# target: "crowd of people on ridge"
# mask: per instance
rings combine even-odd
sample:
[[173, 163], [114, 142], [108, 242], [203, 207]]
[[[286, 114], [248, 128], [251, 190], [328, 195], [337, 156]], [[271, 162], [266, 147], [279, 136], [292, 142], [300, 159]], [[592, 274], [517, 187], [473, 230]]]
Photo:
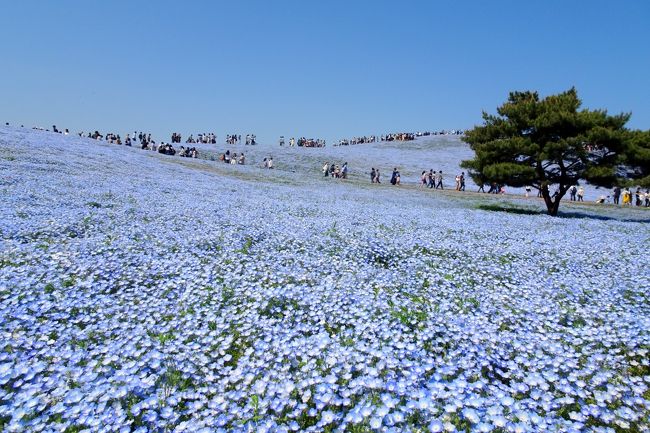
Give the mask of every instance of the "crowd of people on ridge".
[[[324, 139], [317, 139], [301, 137], [297, 140], [293, 137], [291, 137], [288, 144], [290, 148], [296, 146], [301, 147], [325, 147], [326, 143]], [[285, 145], [285, 137], [281, 135], [278, 142], [281, 147]]]
[[377, 136], [371, 135], [372, 136], [368, 136], [354, 137], [350, 139], [343, 139], [339, 140], [338, 144], [335, 144], [335, 146], [343, 146], [361, 144], [369, 143], [373, 143], [377, 142]]
[[374, 135], [353, 137], [349, 139], [341, 139], [333, 146], [343, 146], [361, 144], [380, 142], [401, 141], [410, 141], [414, 140], [418, 137], [437, 135], [461, 135], [465, 132], [461, 130], [442, 130], [431, 132], [432, 131], [416, 132], [403, 132], [383, 134], [379, 136]]
[[[317, 139], [301, 137], [297, 141], [297, 146], [300, 147], [325, 147], [326, 143], [324, 139]], [[291, 143], [292, 138], [290, 141], [290, 146], [292, 146]]]
[[388, 142], [395, 141], [411, 141], [415, 140], [416, 136], [415, 133], [399, 132], [401, 133], [396, 133], [388, 134], [384, 136], [382, 135], [380, 141], [384, 141]]
[[[183, 146], [177, 151], [171, 143], [166, 143], [162, 142], [158, 144], [152, 138], [150, 133], [147, 133], [134, 131], [133, 136], [128, 132], [123, 141], [120, 134], [110, 133], [103, 135], [97, 131], [85, 134], [83, 131], [78, 134], [80, 137], [89, 138], [97, 140], [103, 140], [111, 144], [130, 146], [136, 141], [139, 141], [141, 150], [146, 150], [155, 151], [161, 154], [173, 156], [177, 154], [182, 157], [198, 158], [199, 154], [198, 150], [194, 147], [187, 147]], [[181, 138], [180, 134], [174, 133], [172, 136], [172, 143], [180, 143]]]
[[[194, 134], [190, 134], [185, 143], [188, 144], [193, 144], [197, 143], [204, 144], [216, 144], [217, 140], [216, 134], [212, 133], [198, 133], [196, 140], [193, 135]], [[181, 142], [181, 136], [178, 132], [172, 135], [172, 143], [175, 135], [177, 140], [177, 144]]]
[[[199, 151], [194, 147], [181, 146], [178, 151], [169, 143], [161, 142], [158, 146], [149, 133], [139, 132], [127, 133], [124, 139], [118, 134], [110, 132], [103, 134], [96, 130], [92, 132], [79, 131], [78, 136], [120, 145], [131, 146], [135, 142], [139, 142], [141, 149], [154, 151], [167, 155], [178, 155], [182, 157], [199, 158]], [[610, 202], [616, 205], [644, 207], [650, 207], [650, 189], [642, 190], [639, 186], [634, 192], [628, 187], [623, 188], [616, 186], [610, 195], [601, 194], [595, 202], [601, 204]], [[449, 131], [388, 134], [380, 136], [378, 140], [389, 141], [408, 141], [420, 136], [439, 135], [461, 135], [465, 131], [457, 130]], [[442, 171], [431, 170], [421, 172], [419, 184], [420, 188], [444, 189]], [[347, 162], [341, 166], [327, 162], [322, 169], [325, 177], [348, 179], [348, 166]], [[244, 154], [232, 153], [228, 150], [220, 156], [219, 160], [233, 165], [237, 164], [244, 165], [246, 160]], [[194, 139], [192, 133], [185, 143], [216, 144], [216, 137], [214, 133], [198, 134], [198, 139]], [[568, 191], [570, 201], [583, 202], [585, 190], [582, 186], [572, 185]], [[485, 184], [480, 184], [477, 192], [496, 194], [505, 194], [505, 186], [492, 182], [488, 191], [485, 191]], [[377, 136], [365, 136], [340, 141], [339, 145], [377, 142]], [[298, 140], [298, 146], [308, 147], [325, 146], [325, 140], [307, 139], [303, 137]], [[455, 191], [465, 191], [465, 173], [461, 172], [455, 179]], [[401, 176], [398, 169], [394, 168], [391, 177], [391, 185], [401, 185]], [[370, 173], [371, 183], [381, 183], [379, 169], [373, 167]], [[241, 143], [241, 135], [227, 135], [227, 142], [231, 144]], [[260, 165], [264, 168], [273, 169], [273, 157], [265, 158]], [[59, 129], [56, 125], [52, 125], [52, 132], [67, 135], [71, 134], [68, 129]], [[246, 144], [256, 144], [256, 136], [249, 133], [246, 137]], [[172, 143], [181, 143], [181, 133], [172, 133]], [[525, 189], [525, 197], [529, 197], [532, 188], [528, 185]], [[289, 141], [290, 146], [296, 146], [296, 140], [292, 137]], [[50, 131], [51, 130], [39, 127], [33, 127], [34, 130]], [[561, 193], [557, 188], [552, 196], [556, 197]], [[280, 139], [280, 145], [284, 145], [283, 135]], [[542, 197], [542, 193], [539, 189], [537, 197]]]

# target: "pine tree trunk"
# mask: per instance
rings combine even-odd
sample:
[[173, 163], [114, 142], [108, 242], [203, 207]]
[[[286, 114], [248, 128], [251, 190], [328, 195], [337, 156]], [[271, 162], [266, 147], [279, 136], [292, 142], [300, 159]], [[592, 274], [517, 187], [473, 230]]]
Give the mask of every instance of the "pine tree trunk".
[[[547, 186], [542, 186], [541, 188], [542, 196], [547, 207], [547, 214], [553, 216], [555, 216], [552, 212], [554, 205], [553, 201], [549, 193], [548, 188]], [[557, 209], [556, 212], [557, 214]]]
[[547, 186], [542, 186], [542, 195], [544, 200], [547, 207], [547, 214], [551, 216], [557, 216], [561, 199], [565, 193], [568, 188], [560, 184], [560, 193], [556, 197], [554, 201], [551, 196]]
[[549, 209], [548, 210], [548, 214], [552, 216], [557, 216], [559, 208], [560, 201], [560, 197], [557, 197], [553, 203], [551, 208]]

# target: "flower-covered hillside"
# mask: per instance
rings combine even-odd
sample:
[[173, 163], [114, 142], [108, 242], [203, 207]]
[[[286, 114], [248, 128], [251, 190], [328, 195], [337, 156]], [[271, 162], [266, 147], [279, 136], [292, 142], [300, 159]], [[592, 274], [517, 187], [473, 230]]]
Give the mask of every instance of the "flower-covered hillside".
[[647, 224], [613, 219], [548, 217], [483, 211], [454, 198], [386, 187], [371, 189], [353, 184], [291, 183], [282, 172], [248, 167], [215, 170], [213, 161], [185, 162], [134, 149], [46, 133], [0, 128], [0, 394], [0, 431], [350, 431], [470, 431], [489, 432], [648, 431], [650, 408], [650, 315]]

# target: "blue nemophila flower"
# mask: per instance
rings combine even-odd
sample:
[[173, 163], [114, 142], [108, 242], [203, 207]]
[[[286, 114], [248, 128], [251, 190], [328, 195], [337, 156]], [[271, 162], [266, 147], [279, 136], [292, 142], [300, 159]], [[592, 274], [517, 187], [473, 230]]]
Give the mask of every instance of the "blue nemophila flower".
[[463, 417], [473, 424], [475, 424], [479, 422], [480, 421], [480, 417], [477, 411], [473, 409], [469, 408], [462, 409], [462, 413]]
[[444, 430], [444, 426], [442, 422], [440, 420], [434, 419], [429, 424], [429, 431], [432, 433], [439, 433], [443, 431]]

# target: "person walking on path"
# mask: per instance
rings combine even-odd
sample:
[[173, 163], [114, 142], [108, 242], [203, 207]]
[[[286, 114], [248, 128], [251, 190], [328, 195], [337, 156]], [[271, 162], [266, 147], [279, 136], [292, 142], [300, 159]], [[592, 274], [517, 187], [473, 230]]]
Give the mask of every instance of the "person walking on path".
[[581, 202], [583, 202], [584, 192], [584, 187], [580, 186], [580, 187], [577, 192], [578, 201]]
[[392, 185], [396, 185], [397, 183], [397, 168], [395, 167], [392, 173], [390, 182]]
[[444, 190], [443, 184], [443, 180], [442, 171], [440, 170], [436, 175], [436, 184], [435, 189], [441, 188], [440, 189]]
[[424, 172], [423, 170], [421, 174], [419, 188], [423, 188], [426, 186], [427, 182], [427, 176], [426, 169]]

